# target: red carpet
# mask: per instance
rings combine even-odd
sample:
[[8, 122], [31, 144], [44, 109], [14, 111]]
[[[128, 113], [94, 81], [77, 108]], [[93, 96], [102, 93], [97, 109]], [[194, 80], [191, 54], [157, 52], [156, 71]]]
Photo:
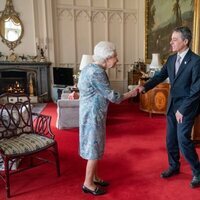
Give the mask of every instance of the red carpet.
[[[192, 189], [188, 186], [191, 180], [191, 172], [187, 163], [182, 158], [181, 174], [167, 180], [160, 179], [160, 172], [167, 167], [167, 157], [165, 147], [165, 131], [166, 127], [165, 116], [161, 115], [154, 115], [150, 119], [148, 114], [140, 111], [137, 103], [131, 103], [125, 102], [119, 105], [110, 105], [107, 122], [107, 136], [105, 156], [100, 164], [100, 175], [111, 183], [107, 190], [107, 195], [95, 197], [91, 195], [82, 193], [81, 188], [84, 179], [85, 167], [86, 162], [79, 157], [78, 152], [78, 129], [62, 130], [55, 129], [56, 113], [56, 104], [51, 103], [44, 109], [43, 113], [52, 116], [52, 129], [56, 136], [59, 147], [61, 170], [61, 177], [57, 178], [56, 174], [55, 167], [51, 165], [44, 165], [37, 168], [26, 171], [11, 177], [11, 195], [13, 200], [91, 200], [95, 199], [112, 200], [181, 200], [185, 199], [190, 200], [199, 200], [200, 189]], [[2, 180], [0, 180], [0, 200], [5, 200], [5, 192]]]

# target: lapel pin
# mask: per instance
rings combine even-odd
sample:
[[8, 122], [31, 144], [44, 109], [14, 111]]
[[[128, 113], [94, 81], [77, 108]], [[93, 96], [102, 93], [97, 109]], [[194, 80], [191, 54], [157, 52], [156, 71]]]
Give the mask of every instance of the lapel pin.
[[184, 63], [185, 64], [187, 64], [186, 60]]

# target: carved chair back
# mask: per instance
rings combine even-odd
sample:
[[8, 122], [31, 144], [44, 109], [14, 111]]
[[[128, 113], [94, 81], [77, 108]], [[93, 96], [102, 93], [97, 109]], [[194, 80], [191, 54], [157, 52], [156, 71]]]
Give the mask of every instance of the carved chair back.
[[33, 129], [32, 114], [30, 101], [28, 96], [11, 94], [5, 94], [0, 96], [0, 139], [5, 138], [14, 137], [12, 136], [19, 135], [25, 133], [29, 133], [33, 132]]

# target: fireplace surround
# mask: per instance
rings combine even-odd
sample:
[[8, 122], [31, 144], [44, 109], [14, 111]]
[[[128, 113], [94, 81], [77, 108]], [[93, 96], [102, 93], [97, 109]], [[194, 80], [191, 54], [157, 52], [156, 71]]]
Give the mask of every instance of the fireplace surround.
[[51, 100], [50, 87], [50, 67], [51, 63], [49, 62], [6, 62], [2, 61], [4, 62], [0, 62], [0, 94], [7, 92], [17, 93], [25, 93], [29, 95], [31, 99], [35, 99], [33, 101], [46, 102]]

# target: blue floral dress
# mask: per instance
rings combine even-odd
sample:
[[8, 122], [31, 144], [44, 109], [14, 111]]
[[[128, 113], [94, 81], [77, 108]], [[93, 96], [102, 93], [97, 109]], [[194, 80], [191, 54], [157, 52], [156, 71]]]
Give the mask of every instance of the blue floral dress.
[[92, 160], [99, 159], [103, 156], [105, 143], [106, 120], [107, 112], [109, 101], [116, 103], [120, 103], [122, 99], [122, 95], [120, 93], [116, 92], [110, 88], [110, 84], [106, 73], [104, 69], [98, 65], [94, 64], [90, 64], [84, 68], [81, 72], [79, 79], [78, 86], [80, 94], [79, 127], [79, 151], [81, 157], [88, 160]]

